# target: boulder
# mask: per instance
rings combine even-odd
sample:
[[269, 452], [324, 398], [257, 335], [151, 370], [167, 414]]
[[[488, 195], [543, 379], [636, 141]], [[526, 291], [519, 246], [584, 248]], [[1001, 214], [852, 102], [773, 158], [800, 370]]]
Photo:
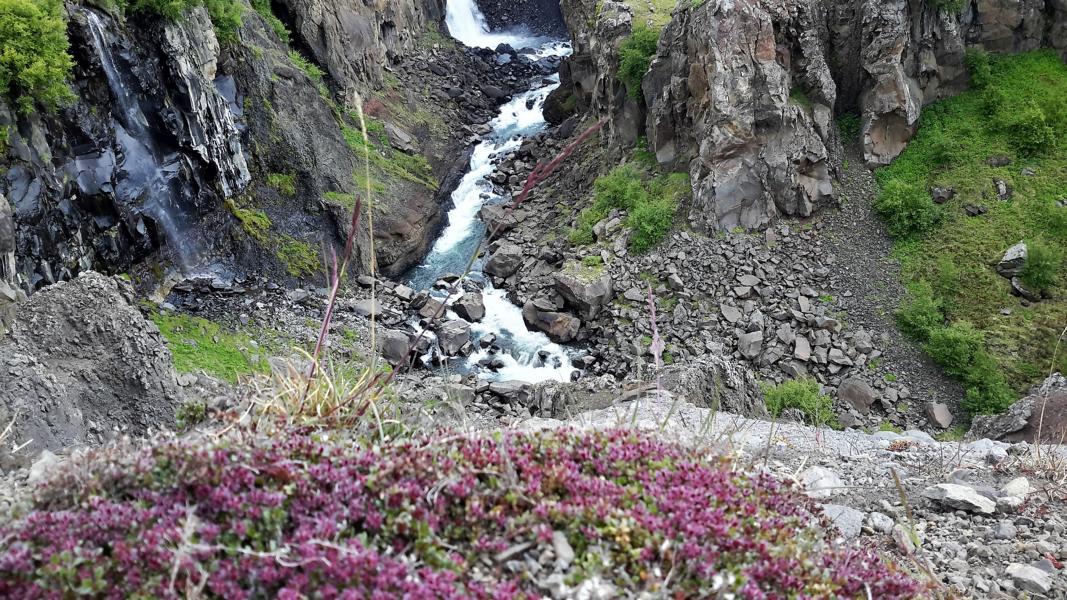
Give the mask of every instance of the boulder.
[[1005, 572], [1011, 579], [1015, 586], [1025, 592], [1043, 595], [1049, 593], [1052, 587], [1052, 583], [1050, 574], [1034, 566], [1017, 563], [1013, 563], [1008, 565]]
[[70, 446], [101, 442], [114, 435], [147, 433], [151, 428], [170, 427], [174, 422], [174, 412], [182, 399], [171, 362], [171, 355], [157, 327], [142, 316], [133, 290], [126, 281], [86, 271], [78, 278], [40, 290], [20, 306], [8, 337], [0, 340], [0, 422], [15, 424], [4, 448], [33, 440], [19, 455], [35, 456], [43, 449], [60, 450]]
[[489, 275], [502, 278], [506, 278], [516, 273], [523, 263], [523, 252], [521, 248], [514, 244], [506, 242], [500, 245], [485, 263], [484, 272]]
[[468, 292], [455, 302], [452, 307], [457, 315], [469, 322], [479, 322], [485, 315], [485, 309], [482, 294], [477, 292]]
[[406, 363], [409, 357], [411, 339], [409, 335], [402, 331], [389, 329], [385, 329], [380, 332], [381, 348], [381, 353], [386, 360], [393, 365], [396, 366]]
[[486, 226], [487, 230], [491, 234], [500, 235], [514, 228], [519, 222], [519, 218], [511, 209], [508, 205], [497, 204], [483, 206], [479, 212], [479, 216]]
[[1031, 390], [1030, 394], [1016, 402], [1003, 413], [996, 415], [979, 415], [974, 417], [968, 437], [979, 439], [986, 438], [1011, 442], [1024, 442], [1032, 443], [1036, 441], [1057, 443], [1067, 435], [1067, 378], [1060, 374], [1056, 373]]
[[518, 381], [503, 381], [501, 382], [490, 382], [488, 389], [489, 392], [510, 404], [526, 405], [529, 401], [533, 392], [534, 386], [526, 382]]
[[761, 330], [743, 334], [738, 339], [738, 350], [746, 359], [753, 360], [757, 358], [762, 351], [764, 338]]
[[543, 332], [553, 341], [559, 343], [566, 343], [572, 341], [577, 337], [581, 324], [579, 319], [568, 313], [556, 311], [552, 305], [542, 298], [529, 301], [524, 305], [522, 313], [524, 321], [529, 328]]
[[940, 187], [935, 187], [930, 190], [932, 200], [938, 204], [943, 204], [954, 198], [956, 194], [956, 190], [950, 187], [946, 188]]
[[954, 421], [954, 417], [947, 404], [934, 402], [926, 405], [926, 414], [929, 420], [937, 426], [943, 429], [949, 428]]
[[560, 273], [555, 274], [555, 288], [581, 319], [588, 321], [597, 317], [604, 306], [612, 300], [614, 293], [611, 275], [602, 268], [587, 267], [575, 262], [568, 262]]
[[928, 487], [923, 492], [923, 496], [949, 508], [983, 514], [993, 514], [996, 509], [996, 502], [982, 495], [972, 487], [964, 485], [944, 483]]
[[844, 402], [851, 406], [859, 413], [865, 415], [869, 414], [872, 405], [877, 400], [878, 396], [874, 389], [863, 379], [852, 377], [843, 381], [839, 387], [838, 392], [839, 398]]
[[1028, 249], [1025, 241], [1021, 241], [1008, 249], [996, 266], [997, 273], [1002, 276], [1010, 279], [1019, 275], [1025, 266], [1028, 255]]
[[470, 324], [463, 320], [452, 320], [442, 324], [437, 328], [436, 332], [440, 349], [445, 355], [452, 356], [459, 354], [460, 350], [470, 342], [471, 332]]

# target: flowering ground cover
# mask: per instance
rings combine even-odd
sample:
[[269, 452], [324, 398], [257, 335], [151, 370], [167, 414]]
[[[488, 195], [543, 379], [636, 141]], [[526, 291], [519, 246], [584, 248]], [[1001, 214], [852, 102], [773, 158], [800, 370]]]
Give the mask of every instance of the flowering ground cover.
[[39, 493], [34, 511], [0, 529], [0, 598], [56, 598], [83, 595], [114, 598], [185, 597], [192, 593], [219, 598], [527, 598], [543, 596], [536, 569], [513, 568], [526, 549], [535, 556], [550, 547], [553, 533], [565, 535], [575, 554], [564, 572], [571, 586], [595, 575], [625, 591], [657, 591], [673, 597], [808, 598], [913, 598], [922, 596], [926, 588], [870, 550], [836, 545], [820, 527], [818, 511], [806, 497], [768, 476], [737, 473], [728, 464], [633, 431], [509, 433], [486, 437], [439, 437], [371, 447], [308, 430], [292, 430], [269, 437], [235, 433], [221, 439], [173, 438], [120, 460], [98, 461], [75, 477], [62, 477]]

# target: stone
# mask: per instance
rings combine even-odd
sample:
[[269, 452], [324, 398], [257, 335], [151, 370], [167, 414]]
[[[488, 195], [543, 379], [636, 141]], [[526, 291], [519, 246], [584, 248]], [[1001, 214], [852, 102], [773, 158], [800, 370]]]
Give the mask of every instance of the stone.
[[814, 466], [806, 469], [798, 476], [797, 480], [808, 496], [817, 499], [825, 499], [845, 492], [845, 485], [838, 474], [826, 468], [818, 466]]
[[840, 399], [844, 402], [851, 406], [858, 412], [863, 415], [869, 414], [871, 407], [877, 399], [877, 395], [874, 389], [864, 380], [857, 378], [848, 378], [839, 386], [838, 393]]
[[846, 506], [833, 504], [825, 504], [821, 506], [823, 512], [846, 539], [853, 539], [860, 536], [864, 515], [861, 511]]
[[1031, 487], [1029, 481], [1026, 477], [1018, 477], [1013, 479], [1001, 487], [1000, 492], [1000, 496], [1016, 496], [1025, 498], [1031, 491]]
[[27, 483], [34, 485], [46, 481], [50, 474], [60, 463], [60, 459], [53, 453], [47, 449], [42, 451], [36, 461], [31, 465], [27, 478]]
[[929, 420], [937, 426], [943, 429], [949, 428], [954, 421], [954, 417], [947, 405], [943, 403], [931, 403], [926, 405], [926, 414]]
[[574, 309], [578, 317], [587, 321], [595, 319], [606, 305], [610, 303], [614, 296], [613, 284], [610, 273], [603, 269], [587, 267], [576, 262], [567, 262], [561, 272], [554, 276], [554, 287], [564, 299], [568, 305]]
[[1025, 265], [1028, 255], [1028, 249], [1025, 241], [1021, 241], [1010, 247], [996, 266], [996, 271], [1002, 276], [1010, 279], [1019, 275], [1022, 271]]
[[994, 179], [994, 187], [999, 199], [1003, 201], [1013, 199], [1014, 191], [1011, 185], [1005, 181], [1000, 179]]
[[946, 188], [939, 187], [935, 187], [930, 190], [932, 200], [938, 204], [944, 204], [956, 196], [956, 190], [950, 187]]
[[523, 263], [523, 250], [518, 246], [508, 242], [501, 244], [485, 263], [484, 272], [489, 275], [502, 278], [506, 278], [516, 273]]
[[743, 334], [738, 339], [738, 350], [746, 359], [753, 360], [759, 356], [762, 350], [764, 340], [762, 330]]
[[1046, 594], [1051, 590], [1052, 586], [1051, 578], [1049, 574], [1042, 570], [1032, 566], [1019, 563], [1013, 563], [1008, 565], [1005, 571], [1006, 575], [1009, 576], [1016, 587], [1024, 591], [1037, 594]]
[[1026, 286], [1019, 277], [1012, 277], [1011, 280], [1012, 294], [1016, 296], [1021, 297], [1031, 302], [1040, 302], [1042, 298], [1040, 293]]
[[518, 217], [508, 205], [500, 204], [486, 205], [481, 208], [479, 212], [479, 216], [486, 225], [488, 231], [500, 235], [509, 231], [518, 225], [519, 221]]
[[552, 535], [552, 545], [556, 558], [556, 564], [558, 568], [565, 570], [568, 568], [575, 558], [575, 553], [564, 532], [556, 530]]
[[798, 360], [805, 362], [809, 361], [811, 357], [811, 348], [810, 343], [805, 336], [797, 336], [795, 342], [794, 357]]
[[940, 504], [954, 509], [983, 514], [993, 514], [996, 509], [996, 503], [992, 500], [981, 495], [973, 487], [957, 484], [938, 484], [924, 489], [923, 496]]
[[458, 319], [457, 320], [447, 321], [437, 327], [436, 333], [438, 338], [438, 343], [442, 353], [448, 356], [454, 356], [458, 354], [463, 346], [470, 342], [471, 332], [470, 324], [464, 320]]
[[996, 530], [994, 535], [996, 539], [1007, 540], [1013, 540], [1018, 534], [1018, 530], [1012, 522], [1008, 520], [1000, 520], [997, 525]]
[[569, 313], [556, 311], [553, 305], [543, 298], [528, 301], [523, 307], [522, 312], [524, 321], [529, 328], [545, 333], [553, 341], [559, 343], [567, 343], [573, 341], [578, 335], [581, 325], [581, 321]]
[[871, 512], [868, 516], [868, 521], [872, 529], [877, 532], [885, 534], [889, 534], [892, 530], [895, 523], [891, 517], [880, 512]]
[[383, 329], [380, 333], [380, 339], [382, 356], [390, 363], [396, 367], [407, 362], [409, 356], [411, 341], [410, 337], [406, 332], [390, 329]]
[[742, 312], [736, 307], [726, 304], [722, 304], [720, 307], [720, 313], [727, 322], [733, 324], [738, 322], [742, 317]]
[[486, 313], [482, 294], [477, 292], [469, 292], [465, 294], [453, 304], [452, 308], [459, 317], [469, 322], [478, 322], [482, 320]]
[[378, 316], [382, 314], [383, 307], [379, 301], [372, 298], [352, 301], [349, 306], [352, 311], [358, 315], [365, 317]]
[[520, 381], [504, 381], [500, 382], [490, 382], [488, 391], [492, 394], [511, 404], [526, 405], [530, 399], [534, 387], [528, 383]]
[[1008, 514], [1016, 512], [1026, 501], [1025, 497], [1015, 496], [1001, 496], [996, 499], [996, 506], [997, 512]]
[[989, 208], [983, 205], [969, 204], [965, 204], [964, 209], [965, 213], [970, 217], [977, 217], [988, 213]]

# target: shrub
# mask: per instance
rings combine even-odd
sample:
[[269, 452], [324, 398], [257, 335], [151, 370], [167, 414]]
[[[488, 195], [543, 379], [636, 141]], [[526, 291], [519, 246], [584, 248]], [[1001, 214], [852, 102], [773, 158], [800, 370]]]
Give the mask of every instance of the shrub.
[[273, 13], [270, 0], [252, 0], [251, 5], [258, 14], [266, 20], [281, 41], [288, 44], [290, 40], [290, 32], [281, 20]]
[[236, 40], [238, 31], [241, 25], [242, 5], [238, 0], [122, 0], [121, 4], [128, 2], [129, 8], [136, 12], [146, 12], [158, 15], [171, 20], [180, 19], [186, 11], [194, 8], [204, 6], [207, 10], [221, 42], [231, 42]]
[[875, 549], [836, 545], [830, 532], [813, 526], [820, 512], [812, 500], [763, 472], [746, 475], [701, 453], [630, 431], [521, 433], [415, 440], [365, 449], [344, 436], [288, 429], [269, 436], [234, 433], [221, 438], [165, 440], [141, 451], [81, 464], [87, 476], [60, 480], [42, 491], [34, 511], [0, 528], [7, 549], [0, 557], [0, 596], [14, 598], [80, 595], [175, 598], [201, 588], [203, 597], [356, 598], [510, 598], [543, 596], [534, 578], [502, 568], [471, 568], [510, 548], [516, 560], [537, 556], [559, 534], [569, 540], [575, 555], [568, 577], [575, 585], [595, 574], [622, 589], [638, 591], [649, 573], [671, 573], [672, 577], [653, 580], [657, 597], [800, 597], [906, 599], [922, 597], [929, 591], [895, 566], [883, 563]]
[[631, 98], [639, 100], [642, 96], [642, 90], [641, 83], [650, 66], [657, 49], [659, 38], [659, 33], [645, 25], [636, 25], [631, 34], [620, 46], [619, 52], [620, 60], [618, 75], [619, 80], [623, 82], [627, 89]]
[[0, 94], [12, 101], [20, 113], [31, 113], [36, 104], [51, 112], [75, 97], [66, 83], [74, 62], [68, 52], [69, 46], [63, 3], [59, 0], [0, 0], [0, 40], [4, 41], [0, 53]]
[[1057, 134], [1049, 125], [1043, 110], [1031, 101], [1021, 108], [1015, 107], [1006, 125], [1008, 137], [1013, 147], [1023, 156], [1036, 156], [1050, 152], [1057, 147]]
[[930, 330], [928, 340], [924, 348], [934, 361], [941, 365], [947, 373], [959, 377], [965, 376], [970, 370], [979, 355], [983, 353], [984, 335], [971, 324], [962, 320], [947, 327], [940, 327]]
[[833, 411], [832, 399], [821, 392], [818, 382], [811, 378], [800, 378], [773, 385], [763, 384], [763, 389], [766, 405], [771, 415], [775, 417], [781, 416], [782, 412], [787, 409], [797, 409], [803, 413], [808, 423], [815, 425], [836, 424], [836, 418]]
[[1013, 404], [1017, 397], [1007, 384], [996, 363], [988, 354], [983, 351], [977, 354], [973, 363], [968, 370], [964, 378], [966, 389], [965, 397], [962, 403], [963, 407], [972, 414], [997, 414], [1003, 412]]
[[972, 48], [967, 50], [965, 57], [965, 61], [971, 80], [971, 85], [976, 89], [986, 89], [993, 81], [992, 67], [989, 54], [985, 51], [980, 49]]
[[1028, 257], [1019, 278], [1030, 290], [1038, 292], [1046, 292], [1058, 283], [1059, 273], [1063, 263], [1063, 254], [1061, 250], [1044, 242], [1043, 240], [1035, 239], [1027, 242]]
[[929, 283], [924, 280], [907, 286], [907, 295], [902, 305], [896, 314], [897, 322], [902, 332], [916, 340], [925, 341], [931, 331], [943, 325], [944, 321], [943, 304], [942, 300], [936, 297]]
[[875, 203], [875, 208], [885, 221], [890, 234], [897, 239], [921, 235], [931, 230], [940, 223], [942, 216], [941, 210], [932, 200], [928, 192], [917, 183], [907, 182], [901, 179], [893, 178], [885, 182]]

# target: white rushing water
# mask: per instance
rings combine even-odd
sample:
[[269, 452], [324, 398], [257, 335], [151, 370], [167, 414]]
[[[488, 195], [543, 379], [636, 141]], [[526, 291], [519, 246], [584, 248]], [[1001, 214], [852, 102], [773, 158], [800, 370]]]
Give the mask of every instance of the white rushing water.
[[[516, 97], [502, 107], [498, 116], [490, 123], [491, 133], [474, 148], [467, 172], [452, 195], [453, 208], [448, 215], [448, 222], [423, 264], [413, 270], [408, 281], [415, 289], [428, 289], [445, 273], [461, 273], [485, 236], [485, 227], [477, 215], [483, 205], [509, 202], [511, 198], [498, 195], [489, 179], [497, 162], [519, 147], [525, 139], [543, 130], [546, 125], [543, 115], [544, 101], [559, 82], [535, 88]], [[495, 289], [487, 279], [482, 291], [486, 314], [482, 321], [471, 325], [474, 339], [493, 334], [501, 351], [492, 355], [489, 349], [480, 349], [461, 364], [453, 363], [452, 367], [464, 372], [476, 371], [484, 377], [497, 380], [514, 380], [534, 383], [553, 380], [568, 381], [576, 370], [571, 364], [579, 352], [554, 343], [544, 333], [527, 330], [520, 308], [509, 301], [504, 291]], [[529, 48], [528, 54], [536, 57], [563, 56], [569, 52], [569, 46], [557, 40], [541, 39], [538, 46], [529, 45], [536, 39], [524, 33], [490, 33], [473, 0], [449, 0], [447, 23], [451, 34], [468, 46], [493, 47], [505, 42], [515, 48]], [[478, 368], [479, 361], [495, 359], [504, 365], [493, 371]], [[481, 274], [475, 271], [472, 278], [482, 280]]]

